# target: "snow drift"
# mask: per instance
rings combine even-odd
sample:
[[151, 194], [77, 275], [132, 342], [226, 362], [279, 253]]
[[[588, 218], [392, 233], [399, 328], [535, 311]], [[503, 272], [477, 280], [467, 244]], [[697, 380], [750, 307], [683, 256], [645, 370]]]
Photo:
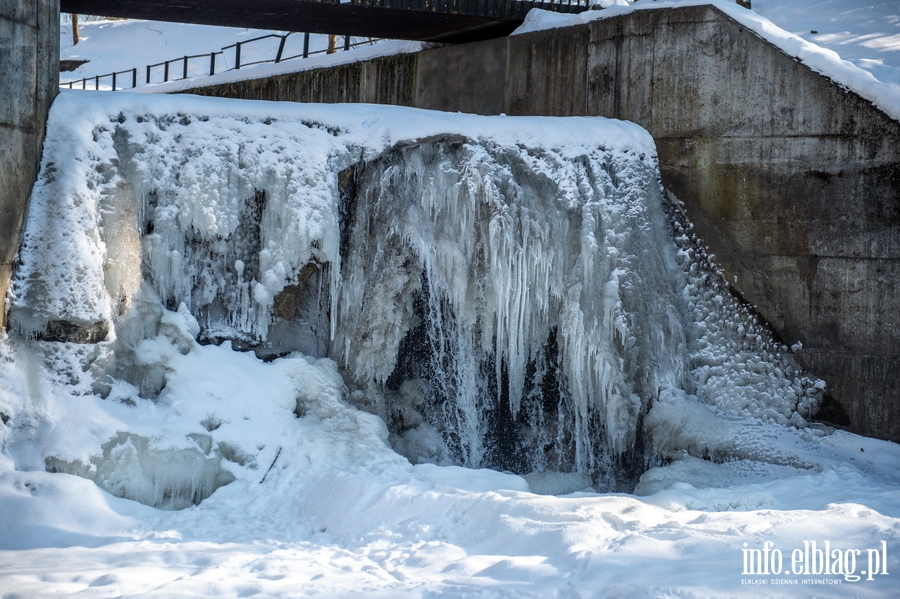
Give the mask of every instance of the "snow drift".
[[[602, 490], [632, 490], [641, 472], [686, 449], [703, 458], [733, 458], [686, 421], [694, 405], [712, 418], [748, 417], [802, 427], [817, 405], [818, 382], [802, 376], [783, 347], [729, 294], [673, 198], [662, 197], [652, 139], [636, 125], [598, 118], [551, 119], [464, 116], [378, 106], [290, 106], [190, 98], [158, 98], [62, 93], [51, 113], [41, 174], [34, 190], [11, 294], [9, 323], [64, 385], [142, 409], [166, 409], [164, 392], [178, 358], [197, 351], [196, 341], [251, 350], [266, 361], [301, 353], [338, 363], [351, 402], [383, 418], [393, 447], [411, 461], [493, 468], [533, 475], [536, 486], [562, 472]], [[202, 431], [186, 431], [176, 444], [133, 431], [99, 427], [94, 452], [74, 457], [61, 448], [44, 456], [47, 467], [90, 477], [109, 492], [159, 506], [178, 507], [198, 502], [252, 464], [263, 449], [218, 436], [216, 423], [206, 418]], [[315, 402], [298, 397], [295, 414], [303, 417]]]

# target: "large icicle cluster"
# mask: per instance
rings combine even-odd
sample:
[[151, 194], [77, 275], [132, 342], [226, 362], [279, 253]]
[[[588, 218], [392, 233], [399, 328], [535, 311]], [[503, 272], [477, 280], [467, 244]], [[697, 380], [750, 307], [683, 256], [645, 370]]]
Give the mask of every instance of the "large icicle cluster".
[[599, 146], [575, 155], [559, 148], [506, 147], [455, 138], [438, 138], [397, 148], [355, 170], [355, 187], [344, 195], [350, 209], [338, 336], [339, 357], [359, 391], [392, 425], [398, 444], [408, 456], [528, 472], [536, 469], [575, 470], [608, 478], [618, 458], [633, 452], [640, 419], [661, 388], [682, 387], [686, 358], [681, 313], [672, 275], [674, 250], [664, 216], [653, 157], [639, 152], [612, 152]]
[[[275, 296], [310, 262], [327, 263], [337, 258], [336, 215], [332, 201], [335, 175], [328, 162], [336, 152], [328, 131], [296, 121], [287, 126], [271, 118], [242, 118], [231, 115], [156, 114], [139, 111], [118, 114], [72, 132], [76, 146], [84, 151], [59, 165], [62, 156], [48, 160], [34, 190], [34, 204], [24, 232], [10, 318], [18, 333], [43, 338], [58, 338], [66, 332], [95, 327], [106, 331], [114, 319], [127, 312], [144, 278], [171, 310], [184, 303], [211, 333], [258, 341], [265, 338]], [[48, 139], [49, 152], [63, 140]]]
[[[814, 406], [815, 387], [731, 296], [690, 236], [671, 232], [689, 225], [674, 218], [661, 194], [652, 139], [636, 125], [607, 120], [479, 117], [370, 106], [293, 106], [188, 98], [142, 98], [63, 94], [51, 113], [42, 171], [34, 190], [11, 296], [10, 324], [19, 335], [39, 340], [47, 369], [71, 372], [72, 392], [154, 399], [167, 384], [173, 353], [190, 354], [199, 341], [230, 343], [269, 359], [295, 351], [339, 362], [353, 402], [385, 419], [395, 448], [412, 460], [491, 467], [519, 472], [578, 472], [603, 489], [628, 488], [653, 457], [664, 457], [678, 437], [660, 415], [681, 401], [704, 402], [727, 417], [748, 415], [798, 425]], [[202, 477], [187, 477], [179, 501], [193, 501], [228, 477], [205, 464], [226, 454], [198, 445]], [[90, 472], [110, 482], [104, 456], [134, 437], [99, 439]], [[63, 455], [53, 467], [67, 468]]]

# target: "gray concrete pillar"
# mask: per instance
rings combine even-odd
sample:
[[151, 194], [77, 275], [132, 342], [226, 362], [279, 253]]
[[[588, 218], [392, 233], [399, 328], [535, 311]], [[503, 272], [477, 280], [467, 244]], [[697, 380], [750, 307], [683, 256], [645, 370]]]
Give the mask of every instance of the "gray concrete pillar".
[[[58, 91], [59, 37], [59, 0], [0, 0], [0, 299], [5, 297], [14, 262], [29, 195], [37, 174], [46, 119], [50, 104]], [[6, 310], [5, 303], [0, 313], [0, 326], [5, 326]]]

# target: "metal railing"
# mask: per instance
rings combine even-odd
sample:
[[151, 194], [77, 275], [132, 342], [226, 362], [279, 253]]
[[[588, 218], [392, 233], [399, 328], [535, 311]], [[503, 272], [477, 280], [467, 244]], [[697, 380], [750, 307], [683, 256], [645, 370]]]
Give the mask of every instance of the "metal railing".
[[[304, 33], [302, 52], [285, 57], [286, 43], [289, 37], [298, 33], [290, 32], [286, 34], [269, 34], [231, 44], [218, 51], [208, 53], [178, 57], [153, 64], [146, 65], [145, 70], [144, 85], [187, 79], [189, 77], [191, 60], [203, 59], [208, 61], [208, 68], [198, 74], [195, 70], [193, 76], [216, 75], [217, 56], [229, 54], [233, 57], [232, 65], [217, 72], [227, 72], [258, 64], [275, 63], [327, 53], [327, 49], [310, 51], [310, 33]], [[121, 89], [129, 89], [127, 84], [120, 86], [122, 82], [121, 75], [130, 74], [130, 88], [138, 87], [138, 68], [125, 70], [60, 83], [60, 87], [71, 89], [84, 89], [117, 91]], [[274, 58], [242, 62], [242, 48], [249, 44], [258, 42], [275, 37], [279, 42]], [[350, 36], [344, 36], [344, 42], [342, 46], [344, 51], [363, 45], [373, 44], [376, 40], [369, 39], [353, 43]], [[153, 75], [159, 72], [161, 67], [161, 76], [158, 81], [153, 81]], [[109, 85], [100, 86], [109, 80]]]
[[[131, 74], [131, 88], [137, 87], [137, 68], [115, 72], [81, 79], [64, 83], [60, 83], [60, 87], [66, 86], [70, 89], [74, 89], [74, 84], [81, 84], [81, 89], [89, 89], [86, 82], [92, 81], [94, 85], [93, 89], [100, 89], [100, 81], [111, 77], [111, 90], [118, 90], [118, 76], [126, 74]], [[127, 89], [123, 87], [122, 89]]]
[[[277, 63], [327, 52], [327, 50], [309, 51], [310, 33], [304, 33], [303, 53], [285, 57], [284, 52], [287, 40], [294, 32], [283, 34], [268, 34], [226, 46], [219, 51], [202, 54], [178, 57], [145, 67], [144, 84], [159, 83], [188, 79], [190, 62], [200, 59], [208, 60], [208, 70], [193, 75], [215, 75], [217, 67], [217, 56], [224, 56], [233, 48], [233, 65], [218, 72], [226, 72], [257, 64]], [[533, 8], [537, 8], [562, 13], [577, 13], [588, 9], [594, 0], [376, 0], [351, 0], [352, 4], [361, 6], [484, 16], [502, 19], [524, 19], [526, 13]], [[137, 68], [59, 83], [61, 87], [88, 89], [101, 89], [101, 82], [110, 81], [109, 85], [102, 88], [114, 91], [119, 89], [120, 75], [131, 74], [131, 88], [137, 87]], [[242, 63], [242, 47], [270, 38], [280, 39], [275, 58]], [[344, 36], [343, 50], [348, 50], [356, 46], [373, 43], [371, 39], [363, 42], [351, 43], [350, 36]], [[305, 0], [315, 2], [335, 4], [342, 0]], [[162, 75], [159, 81], [152, 81], [153, 76], [161, 67]], [[176, 72], [180, 64], [180, 78]], [[176, 70], [173, 75], [173, 64]]]

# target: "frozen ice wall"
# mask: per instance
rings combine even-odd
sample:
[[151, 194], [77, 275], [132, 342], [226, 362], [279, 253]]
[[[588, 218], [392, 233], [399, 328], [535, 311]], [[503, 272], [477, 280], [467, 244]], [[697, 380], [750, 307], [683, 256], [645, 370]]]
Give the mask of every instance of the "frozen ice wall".
[[337, 333], [332, 352], [344, 367], [355, 402], [381, 415], [391, 427], [393, 446], [411, 460], [461, 464], [524, 473], [558, 471], [588, 474], [597, 488], [629, 490], [643, 470], [689, 437], [678, 417], [654, 415], [652, 431], [642, 424], [651, 407], [667, 413], [693, 394], [730, 417], [748, 416], [801, 425], [815, 406], [816, 382], [803, 377], [768, 332], [735, 299], [692, 232], [676, 198], [663, 199], [651, 147], [609, 148], [605, 139], [589, 147], [506, 145], [452, 136], [442, 136], [399, 145], [342, 173], [342, 291]]
[[545, 470], [584, 471], [611, 485], [621, 458], [634, 458], [639, 422], [660, 389], [683, 388], [687, 356], [671, 236], [662, 207], [655, 162], [647, 150], [611, 151], [601, 144], [572, 154], [564, 148], [509, 146], [444, 136], [400, 147], [354, 169], [352, 189], [345, 193], [348, 215], [336, 351], [355, 387], [358, 402], [369, 402], [392, 426], [396, 446], [410, 458], [526, 472]]
[[[704, 402], [726, 417], [748, 416], [800, 425], [815, 405], [815, 388], [765, 330], [731, 297], [674, 201], [662, 198], [652, 139], [635, 125], [602, 119], [474, 117], [374, 106], [291, 106], [191, 98], [141, 98], [63, 93], [51, 112], [42, 171], [34, 191], [11, 296], [10, 324], [18, 335], [39, 340], [52, 370], [67, 353], [81, 392], [106, 395], [125, 384], [145, 398], [155, 398], [167, 383], [167, 355], [154, 340], [160, 338], [187, 355], [197, 340], [253, 350], [267, 360], [295, 351], [339, 362], [353, 403], [383, 417], [395, 448], [410, 459], [520, 472], [578, 472], [603, 489], [630, 488], [644, 468], [696, 438], [679, 416], [683, 402]], [[208, 463], [221, 457], [205, 447], [184, 459], [202, 464], [187, 490], [168, 492], [191, 502], [226, 478]], [[138, 444], [126, 435], [109, 440], [101, 452], [111, 454]], [[93, 472], [105, 472], [99, 451]]]
[[[49, 138], [44, 170], [35, 188], [33, 207], [24, 234], [11, 315], [17, 333], [48, 339], [100, 341], [105, 335], [89, 336], [82, 331], [104, 331], [128, 314], [144, 280], [173, 311], [182, 303], [201, 320], [205, 337], [223, 336], [258, 341], [265, 338], [275, 295], [308, 264], [327, 264], [337, 257], [336, 215], [333, 203], [335, 173], [329, 162], [337, 152], [330, 133], [318, 127], [295, 122], [287, 126], [270, 118], [241, 118], [236, 115], [158, 114], [140, 111], [102, 116], [99, 122], [80, 122], [57, 132], [66, 139]], [[65, 156], [75, 146], [76, 156]]]

